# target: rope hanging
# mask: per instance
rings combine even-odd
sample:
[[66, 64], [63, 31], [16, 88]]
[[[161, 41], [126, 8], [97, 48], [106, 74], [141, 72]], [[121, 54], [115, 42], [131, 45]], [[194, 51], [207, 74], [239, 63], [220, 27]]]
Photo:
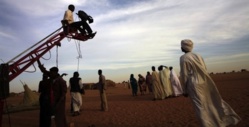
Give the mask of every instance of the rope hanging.
[[58, 47], [57, 45], [56, 52], [56, 66], [58, 69]]
[[77, 59], [78, 59], [77, 71], [79, 71], [79, 66], [80, 60], [82, 57], [82, 55], [80, 45], [80, 41], [75, 41], [77, 51], [78, 55]]
[[[58, 44], [56, 47], [56, 67], [59, 68], [58, 65]], [[59, 31], [58, 32], [59, 34]]]
[[[79, 68], [80, 60], [82, 57], [81, 49], [80, 42], [81, 41], [76, 41], [75, 39], [76, 49], [78, 54], [77, 58], [78, 60], [77, 67], [77, 71], [79, 71]], [[58, 45], [56, 48], [56, 66], [58, 69]]]
[[77, 68], [77, 73], [79, 70], [79, 57], [78, 59], [78, 63]]

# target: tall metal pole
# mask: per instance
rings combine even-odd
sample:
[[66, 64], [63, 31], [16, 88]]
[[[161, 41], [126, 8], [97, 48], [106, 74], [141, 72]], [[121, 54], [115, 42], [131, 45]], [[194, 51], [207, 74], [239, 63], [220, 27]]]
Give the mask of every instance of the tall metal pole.
[[2, 119], [4, 104], [4, 99], [6, 99], [9, 95], [9, 74], [8, 76], [9, 72], [9, 65], [7, 64], [1, 64], [0, 67], [0, 127], [2, 127]]

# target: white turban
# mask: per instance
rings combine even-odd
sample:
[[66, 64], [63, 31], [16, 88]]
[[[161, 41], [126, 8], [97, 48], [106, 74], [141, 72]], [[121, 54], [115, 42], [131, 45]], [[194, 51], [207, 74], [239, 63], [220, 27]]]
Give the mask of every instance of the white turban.
[[186, 51], [191, 52], [193, 48], [193, 42], [189, 39], [185, 39], [181, 41], [181, 47]]

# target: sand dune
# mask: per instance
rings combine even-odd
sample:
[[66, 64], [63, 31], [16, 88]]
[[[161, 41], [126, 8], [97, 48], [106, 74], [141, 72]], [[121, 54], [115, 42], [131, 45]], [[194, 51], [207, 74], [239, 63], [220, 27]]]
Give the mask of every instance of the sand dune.
[[[67, 118], [68, 122], [74, 123], [75, 127], [87, 127], [91, 125], [95, 125], [95, 127], [199, 127], [197, 119], [191, 103], [189, 99], [184, 97], [171, 98], [159, 101], [152, 101], [153, 96], [148, 93], [146, 95], [134, 97], [131, 96], [131, 90], [127, 88], [120, 84], [115, 87], [108, 88], [107, 92], [107, 96], [109, 108], [109, 112], [100, 112], [100, 103], [99, 94], [97, 90], [86, 90], [86, 93], [83, 97], [83, 105], [81, 115], [74, 117], [70, 116], [70, 97], [68, 91], [67, 98], [66, 108]], [[249, 127], [249, 73], [247, 72], [240, 73], [218, 74], [212, 75], [212, 77], [216, 83], [221, 95], [226, 102], [235, 110], [242, 119], [242, 121], [235, 127]], [[28, 110], [30, 111], [25, 111], [7, 114], [3, 114], [3, 122], [2, 127], [12, 127], [38, 127], [39, 117], [39, 110]], [[16, 96], [14, 97], [9, 97], [7, 100], [8, 104], [16, 104], [22, 100], [22, 96]]]

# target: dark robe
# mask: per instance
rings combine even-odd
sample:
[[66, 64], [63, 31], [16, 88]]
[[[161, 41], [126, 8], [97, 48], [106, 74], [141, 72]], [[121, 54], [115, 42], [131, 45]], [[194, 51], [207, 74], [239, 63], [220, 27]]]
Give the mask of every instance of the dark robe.
[[38, 90], [40, 94], [39, 100], [40, 104], [40, 116], [39, 127], [51, 127], [51, 109], [49, 108], [50, 106], [50, 85], [48, 80], [42, 80], [41, 82], [40, 80], [39, 86], [39, 90]]
[[138, 81], [134, 78], [130, 78], [130, 82], [132, 90], [132, 95], [135, 96], [137, 95], [138, 88], [137, 90], [138, 87], [137, 82]]
[[149, 91], [149, 92], [153, 92], [152, 89], [152, 74], [151, 76], [150, 74], [146, 76], [146, 84], [148, 85]]

